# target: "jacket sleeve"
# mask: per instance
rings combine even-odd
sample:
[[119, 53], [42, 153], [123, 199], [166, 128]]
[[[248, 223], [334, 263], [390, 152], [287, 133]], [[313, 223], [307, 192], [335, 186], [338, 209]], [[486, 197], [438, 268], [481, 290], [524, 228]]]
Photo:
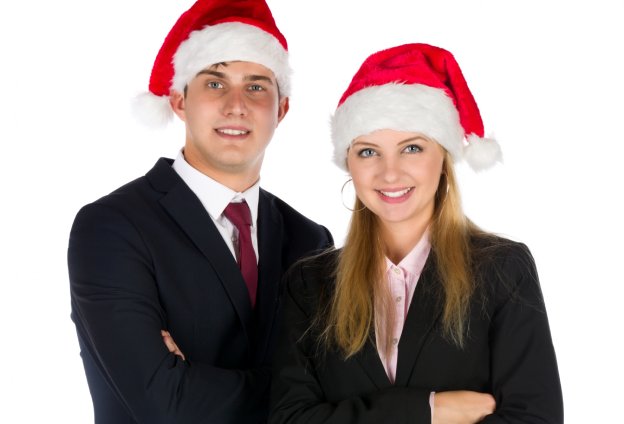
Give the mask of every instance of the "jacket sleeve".
[[429, 401], [430, 391], [396, 387], [374, 391], [362, 396], [356, 396], [333, 402], [327, 400], [317, 373], [319, 355], [315, 338], [311, 333], [314, 305], [318, 302], [319, 294], [316, 290], [307, 291], [302, 285], [301, 266], [296, 266], [285, 280], [285, 292], [283, 296], [283, 310], [282, 325], [275, 355], [271, 391], [270, 413], [269, 424], [318, 423], [339, 424], [418, 423], [428, 424], [432, 421]]
[[491, 347], [491, 379], [493, 394], [496, 400], [497, 406], [495, 413], [487, 417], [483, 422], [489, 424], [563, 423], [563, 403], [559, 375], [544, 302], [534, 261], [528, 249], [523, 245], [517, 245], [507, 254], [501, 269], [494, 273], [497, 278], [494, 297], [496, 305], [492, 318], [490, 339]]
[[251, 423], [262, 421], [259, 417], [266, 417], [270, 371], [266, 369], [242, 370], [218, 368], [205, 363], [181, 360], [166, 349], [160, 334], [161, 329], [166, 329], [167, 316], [159, 298], [154, 264], [137, 228], [119, 211], [101, 204], [85, 206], [77, 215], [70, 236], [68, 259], [73, 319], [82, 342], [109, 386], [134, 419], [140, 423], [176, 423], [229, 422], [234, 415]]

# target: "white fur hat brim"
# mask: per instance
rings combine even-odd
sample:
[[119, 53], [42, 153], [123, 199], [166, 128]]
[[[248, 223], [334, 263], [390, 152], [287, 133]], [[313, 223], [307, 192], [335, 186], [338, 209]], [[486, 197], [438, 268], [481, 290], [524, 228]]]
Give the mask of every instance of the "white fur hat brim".
[[271, 70], [275, 75], [281, 95], [285, 97], [290, 95], [290, 82], [291, 70], [288, 58], [288, 53], [274, 36], [254, 26], [237, 22], [229, 22], [207, 27], [200, 30], [191, 32], [188, 39], [181, 43], [174, 56], [174, 74], [172, 89], [180, 91], [201, 71], [207, 67], [217, 63], [235, 61], [246, 61], [260, 64]]
[[349, 147], [356, 138], [383, 129], [420, 133], [432, 139], [444, 147], [457, 163], [463, 159], [476, 171], [487, 169], [502, 159], [501, 148], [495, 140], [488, 138], [482, 138], [472, 134], [465, 139], [464, 129], [461, 124], [459, 114], [452, 100], [443, 90], [420, 84], [409, 84], [393, 83], [365, 88], [349, 96], [338, 108], [331, 119], [331, 135], [334, 146], [334, 161], [342, 170], [347, 170], [346, 159]]
[[349, 96], [338, 108], [331, 119], [331, 135], [334, 146], [334, 162], [341, 168], [346, 170], [346, 159], [348, 148], [357, 137], [384, 129], [420, 133], [438, 142], [458, 161], [462, 156], [464, 132], [459, 119], [459, 115], [452, 101], [443, 90], [420, 84], [406, 85], [398, 83], [393, 83], [365, 88]]
[[[199, 72], [214, 64], [235, 61], [245, 61], [257, 63], [266, 67], [274, 73], [281, 97], [289, 97], [291, 89], [291, 71], [288, 52], [274, 36], [254, 26], [238, 22], [226, 22], [191, 32], [188, 38], [180, 44], [173, 58], [174, 75], [170, 89], [182, 92], [187, 84], [196, 77]], [[134, 114], [139, 121], [150, 127], [161, 127], [167, 124], [173, 116], [168, 96], [157, 96], [150, 92], [137, 95], [132, 105]]]

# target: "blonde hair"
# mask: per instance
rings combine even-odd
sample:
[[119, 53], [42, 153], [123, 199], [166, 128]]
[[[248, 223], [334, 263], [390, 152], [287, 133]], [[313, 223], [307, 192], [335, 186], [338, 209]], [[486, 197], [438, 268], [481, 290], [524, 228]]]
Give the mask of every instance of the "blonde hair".
[[[326, 346], [336, 346], [347, 359], [360, 351], [370, 336], [376, 317], [375, 311], [382, 312], [387, 317], [386, 325], [390, 326], [394, 318], [388, 303], [389, 295], [383, 283], [384, 255], [378, 219], [357, 197], [345, 243], [337, 262], [335, 290], [325, 310], [320, 311], [316, 321], [321, 327], [319, 341]], [[443, 335], [460, 347], [463, 346], [468, 327], [469, 302], [474, 291], [473, 267], [470, 242], [471, 236], [484, 233], [466, 217], [462, 211], [459, 191], [450, 154], [445, 151], [443, 170], [435, 197], [434, 211], [429, 230], [432, 254], [444, 294], [442, 321]], [[381, 341], [383, 351], [389, 348], [389, 341]]]

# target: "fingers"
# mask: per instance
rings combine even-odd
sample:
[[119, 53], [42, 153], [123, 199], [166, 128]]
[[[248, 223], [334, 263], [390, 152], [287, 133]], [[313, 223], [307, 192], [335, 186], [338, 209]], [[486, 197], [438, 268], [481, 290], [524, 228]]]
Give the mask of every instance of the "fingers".
[[162, 330], [161, 331], [161, 335], [166, 346], [169, 351], [169, 352], [173, 353], [178, 356], [183, 360], [185, 360], [185, 357], [181, 350], [178, 347], [168, 331]]
[[161, 331], [161, 335], [166, 346], [170, 352], [174, 352], [174, 351], [177, 347], [174, 342], [168, 331], [162, 330]]
[[451, 391], [436, 393], [434, 397], [433, 420], [433, 424], [440, 423], [469, 424], [479, 422], [494, 412], [496, 405], [494, 397], [490, 394], [471, 391]]
[[486, 412], [482, 418], [484, 418], [486, 414], [487, 415], [491, 414], [495, 411], [496, 407], [496, 401], [492, 394], [486, 393], [480, 393], [481, 397], [482, 407], [483, 407], [485, 412]]

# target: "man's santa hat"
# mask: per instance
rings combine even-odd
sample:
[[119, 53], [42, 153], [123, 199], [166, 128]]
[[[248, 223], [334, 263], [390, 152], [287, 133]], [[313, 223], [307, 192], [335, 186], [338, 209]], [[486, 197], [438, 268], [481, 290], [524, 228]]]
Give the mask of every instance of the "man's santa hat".
[[378, 52], [368, 57], [353, 78], [348, 88], [339, 101], [337, 109], [331, 119], [332, 140], [334, 145], [334, 160], [339, 167], [346, 169], [347, 150], [354, 139], [377, 130], [386, 129], [420, 133], [438, 142], [458, 161], [464, 158], [473, 169], [480, 170], [488, 168], [501, 159], [501, 151], [497, 141], [484, 137], [484, 129], [480, 113], [457, 62], [451, 53], [443, 49], [425, 44], [407, 44]]
[[264, 0], [198, 0], [189, 10], [182, 14], [167, 36], [154, 62], [149, 84], [149, 92], [138, 95], [133, 105], [135, 113], [140, 121], [151, 126], [164, 126], [172, 117], [173, 113], [169, 103], [169, 96], [172, 89], [182, 93], [187, 84], [202, 70], [217, 63], [233, 61], [246, 61], [260, 64], [271, 70], [275, 75], [281, 96], [288, 96], [290, 92], [290, 78], [291, 70], [289, 64], [287, 42], [277, 27], [268, 6]]

